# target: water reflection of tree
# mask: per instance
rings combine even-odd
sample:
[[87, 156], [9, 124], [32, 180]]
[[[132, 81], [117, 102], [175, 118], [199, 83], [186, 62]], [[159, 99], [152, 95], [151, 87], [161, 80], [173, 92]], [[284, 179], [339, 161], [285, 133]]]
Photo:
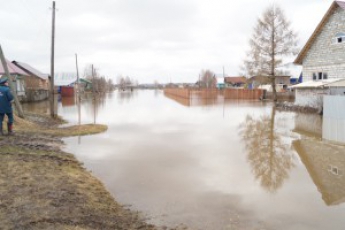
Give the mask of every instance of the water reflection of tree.
[[131, 100], [132, 99], [136, 96], [137, 96], [137, 92], [136, 90], [130, 91], [132, 90], [123, 90], [125, 91], [119, 90], [117, 96], [118, 102], [122, 104], [123, 103], [129, 103]]
[[283, 184], [288, 177], [289, 171], [295, 166], [293, 158], [289, 148], [283, 143], [282, 136], [280, 136], [275, 127], [275, 108], [272, 108], [271, 116], [267, 115], [262, 116], [258, 119], [256, 119], [251, 116], [247, 115], [245, 122], [241, 124], [240, 134], [244, 142], [247, 153], [247, 159], [252, 167], [252, 171], [255, 177], [255, 179], [260, 181], [262, 187], [266, 189], [269, 192], [276, 192]]

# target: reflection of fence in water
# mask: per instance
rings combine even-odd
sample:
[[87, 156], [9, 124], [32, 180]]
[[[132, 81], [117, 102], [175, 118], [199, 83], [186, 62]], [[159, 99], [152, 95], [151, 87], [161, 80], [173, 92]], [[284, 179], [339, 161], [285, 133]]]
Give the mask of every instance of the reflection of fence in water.
[[191, 106], [208, 105], [212, 105], [220, 103], [218, 102], [223, 102], [223, 98], [218, 95], [222, 95], [221, 94], [218, 89], [203, 89], [199, 90], [191, 89], [177, 88], [175, 89], [165, 89], [164, 91], [164, 95], [169, 98], [185, 106]]

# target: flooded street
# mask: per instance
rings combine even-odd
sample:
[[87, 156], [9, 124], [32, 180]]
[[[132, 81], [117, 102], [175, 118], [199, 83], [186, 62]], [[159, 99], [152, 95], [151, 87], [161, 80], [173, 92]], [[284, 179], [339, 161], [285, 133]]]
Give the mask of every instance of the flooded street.
[[[101, 180], [118, 202], [142, 213], [149, 223], [168, 227], [185, 226], [191, 229], [275, 229], [293, 230], [324, 229], [341, 230], [345, 224], [345, 146], [322, 141], [322, 120], [320, 116], [284, 112], [273, 109], [270, 102], [213, 99], [209, 100], [203, 99], [190, 101], [164, 95], [162, 91], [115, 92], [96, 102], [85, 98], [79, 108], [73, 99], [63, 99], [58, 106], [59, 114], [73, 124], [94, 122], [108, 125], [108, 131], [98, 135], [65, 139], [66, 145], [64, 150], [74, 154], [97, 177]], [[44, 110], [43, 106], [36, 105], [38, 110]], [[33, 109], [26, 105], [23, 110]]]

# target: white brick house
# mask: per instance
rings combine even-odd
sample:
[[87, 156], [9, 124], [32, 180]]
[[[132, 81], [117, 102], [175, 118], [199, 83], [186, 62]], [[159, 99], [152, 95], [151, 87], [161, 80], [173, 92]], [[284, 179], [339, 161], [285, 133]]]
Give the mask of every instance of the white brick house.
[[[332, 92], [329, 87], [324, 87], [329, 84], [322, 84], [322, 82], [327, 83], [337, 81], [341, 79], [345, 79], [345, 2], [341, 1], [334, 1], [325, 15], [293, 63], [303, 65], [302, 73], [304, 82], [319, 82], [321, 87], [315, 87], [314, 89], [311, 87], [296, 87], [296, 101], [295, 103], [301, 106], [308, 106], [317, 107], [314, 105], [322, 106], [321, 102], [315, 103], [315, 95], [312, 94], [314, 90], [319, 96], [328, 92]], [[345, 87], [344, 90], [337, 90], [342, 93], [345, 91]], [[308, 95], [310, 95], [310, 100], [308, 99]]]

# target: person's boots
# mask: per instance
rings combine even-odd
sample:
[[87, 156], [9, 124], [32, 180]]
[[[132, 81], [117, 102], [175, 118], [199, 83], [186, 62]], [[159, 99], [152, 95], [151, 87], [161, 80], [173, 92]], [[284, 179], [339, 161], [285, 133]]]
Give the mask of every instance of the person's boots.
[[7, 126], [8, 130], [8, 135], [14, 135], [13, 130], [13, 124], [9, 124], [8, 122]]

